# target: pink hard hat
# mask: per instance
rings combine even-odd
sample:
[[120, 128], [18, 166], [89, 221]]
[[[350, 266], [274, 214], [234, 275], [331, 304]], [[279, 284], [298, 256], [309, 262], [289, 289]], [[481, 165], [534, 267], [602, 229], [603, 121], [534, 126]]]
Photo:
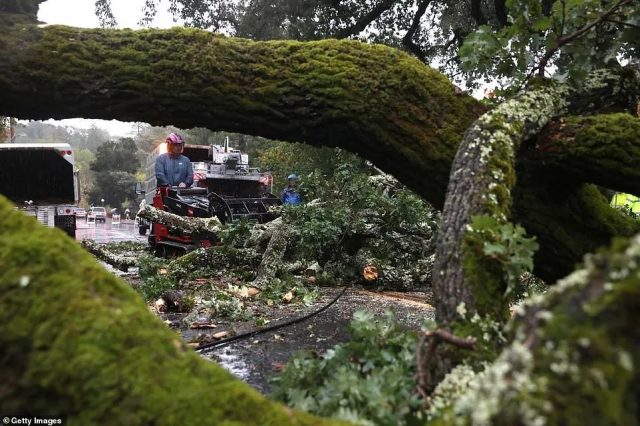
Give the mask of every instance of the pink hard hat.
[[178, 134], [174, 133], [171, 133], [167, 136], [166, 141], [169, 144], [183, 144], [184, 142], [183, 138]]

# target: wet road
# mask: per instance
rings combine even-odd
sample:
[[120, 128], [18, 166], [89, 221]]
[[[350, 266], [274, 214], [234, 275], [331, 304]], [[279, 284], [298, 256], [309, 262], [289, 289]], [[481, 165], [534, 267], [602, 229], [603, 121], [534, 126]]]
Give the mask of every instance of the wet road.
[[86, 239], [94, 240], [98, 243], [109, 243], [127, 241], [147, 242], [147, 236], [140, 236], [137, 228], [134, 224], [133, 220], [124, 220], [117, 224], [112, 224], [111, 219], [108, 218], [106, 223], [87, 223], [85, 219], [77, 219], [76, 238], [77, 242]]

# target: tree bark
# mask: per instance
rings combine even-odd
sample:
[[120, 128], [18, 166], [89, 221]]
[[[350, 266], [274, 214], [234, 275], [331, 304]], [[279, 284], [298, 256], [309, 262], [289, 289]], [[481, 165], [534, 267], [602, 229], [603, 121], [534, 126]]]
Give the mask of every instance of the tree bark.
[[287, 41], [256, 42], [228, 38], [195, 29], [149, 30], [144, 31], [83, 29], [55, 26], [43, 28], [17, 25], [0, 27], [0, 41], [3, 51], [0, 61], [0, 111], [5, 115], [34, 119], [61, 118], [73, 116], [147, 122], [154, 125], [172, 124], [181, 128], [204, 127], [315, 145], [338, 146], [357, 153], [377, 164], [437, 206], [442, 206], [450, 162], [465, 130], [485, 108], [470, 96], [455, 94], [454, 87], [442, 74], [425, 66], [416, 59], [395, 49], [349, 41], [326, 40], [306, 43]]
[[274, 227], [268, 244], [263, 254], [262, 259], [258, 268], [256, 279], [253, 281], [252, 286], [262, 290], [268, 287], [271, 280], [275, 278], [276, 274], [283, 266], [283, 258], [287, 249], [294, 235], [289, 224], [281, 220], [276, 227]]
[[609, 188], [615, 188], [623, 192], [636, 193], [640, 192], [640, 171], [636, 159], [640, 158], [640, 119], [625, 113], [591, 116], [568, 116], [553, 121], [521, 150], [518, 159], [522, 166], [532, 170], [538, 176], [553, 176], [559, 179], [570, 177], [578, 182], [589, 182]]
[[139, 210], [138, 215], [143, 218], [153, 222], [159, 223], [166, 226], [177, 228], [190, 233], [210, 233], [217, 234], [221, 229], [221, 224], [217, 217], [205, 218], [201, 218], [181, 216], [155, 208], [146, 204]]
[[480, 118], [468, 131], [453, 162], [445, 205], [443, 211], [443, 221], [438, 236], [434, 281], [434, 288], [437, 305], [437, 319], [440, 324], [450, 324], [464, 319], [460, 309], [472, 315], [477, 312], [482, 316], [489, 315], [499, 321], [505, 321], [508, 315], [507, 302], [504, 296], [506, 289], [502, 268], [484, 254], [482, 237], [475, 235], [471, 228], [472, 217], [481, 215], [496, 218], [499, 224], [507, 222], [511, 216], [511, 192], [516, 182], [515, 169], [515, 155], [522, 141], [537, 134], [549, 120], [565, 112], [568, 105], [566, 99], [569, 89], [561, 86], [549, 86], [523, 95], [502, 105]]
[[[635, 143], [630, 141], [638, 133], [638, 122], [627, 114], [601, 116], [570, 121], [574, 124], [546, 136], [542, 144], [563, 155], [555, 155], [557, 175], [564, 177], [565, 182], [555, 192], [564, 191], [564, 197], [550, 197], [535, 191], [544, 180], [547, 190], [555, 185], [544, 170], [517, 173], [524, 183], [516, 187], [516, 154], [524, 141], [533, 138], [553, 119], [572, 111], [582, 111], [591, 99], [598, 95], [604, 108], [629, 109], [634, 102], [628, 102], [638, 96], [638, 72], [632, 69], [616, 72], [596, 71], [590, 75], [584, 87], [575, 90], [563, 85], [547, 85], [531, 90], [485, 114], [467, 132], [453, 163], [437, 247], [434, 281], [438, 321], [445, 324], [462, 319], [459, 309], [472, 315], [476, 312], [504, 321], [507, 317], [507, 301], [505, 297], [504, 267], [487, 257], [483, 250], [485, 242], [471, 227], [472, 218], [482, 216], [495, 217], [499, 224], [511, 220], [512, 191], [519, 193], [514, 216], [544, 241], [536, 272], [545, 279], [554, 278], [569, 271], [585, 252], [594, 250], [598, 244], [607, 244], [611, 235], [632, 235], [639, 227], [631, 221], [623, 219], [609, 208], [596, 191], [574, 191], [583, 180], [592, 180], [593, 172], [603, 172], [618, 163], [626, 163], [625, 153], [635, 154]], [[628, 180], [627, 187], [637, 187], [634, 180], [626, 178], [637, 173], [628, 168], [620, 168], [617, 181]], [[597, 153], [599, 149], [608, 153], [588, 161], [586, 153], [591, 149]], [[543, 216], [549, 221], [540, 227], [535, 210], [549, 212]], [[571, 201], [578, 201], [579, 207], [589, 207], [584, 211], [577, 212], [571, 206]], [[538, 154], [546, 152], [538, 143], [533, 151]], [[570, 237], [571, 243], [559, 239], [561, 232]], [[616, 183], [616, 178], [604, 178], [600, 183]], [[583, 221], [572, 216], [576, 213], [591, 219]], [[586, 165], [578, 171], [575, 165], [578, 161]], [[543, 196], [546, 204], [535, 198], [536, 193]], [[529, 161], [539, 168], [542, 161]], [[582, 155], [571, 155], [584, 148]], [[588, 238], [579, 235], [589, 230]], [[596, 166], [600, 160], [608, 166]], [[607, 125], [611, 132], [604, 136]], [[555, 257], [549, 255], [557, 249]], [[587, 131], [577, 131], [577, 126]]]

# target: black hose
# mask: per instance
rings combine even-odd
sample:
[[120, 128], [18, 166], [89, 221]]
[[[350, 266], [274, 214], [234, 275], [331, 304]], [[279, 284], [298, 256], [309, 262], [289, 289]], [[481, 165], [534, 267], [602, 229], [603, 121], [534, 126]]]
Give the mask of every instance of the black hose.
[[196, 351], [211, 350], [230, 343], [234, 341], [258, 335], [267, 332], [279, 329], [283, 327], [298, 323], [319, 314], [334, 304], [346, 291], [351, 285], [346, 285], [338, 295], [326, 305], [316, 311], [312, 312], [301, 317], [292, 319], [287, 321], [264, 328], [245, 333], [239, 334], [223, 340], [200, 345], [194, 349]]

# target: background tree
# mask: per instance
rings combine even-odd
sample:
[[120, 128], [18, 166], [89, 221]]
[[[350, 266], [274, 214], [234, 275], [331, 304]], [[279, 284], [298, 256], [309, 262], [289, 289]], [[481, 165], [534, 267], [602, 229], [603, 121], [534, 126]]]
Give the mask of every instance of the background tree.
[[100, 199], [104, 199], [106, 204], [112, 207], [122, 208], [122, 203], [126, 200], [132, 200], [136, 198], [134, 189], [136, 181], [136, 173], [141, 165], [138, 159], [134, 154], [138, 151], [133, 138], [122, 138], [118, 142], [110, 141], [105, 143], [98, 147], [95, 158], [90, 167], [94, 174], [95, 182], [88, 197], [92, 205], [101, 205]]

